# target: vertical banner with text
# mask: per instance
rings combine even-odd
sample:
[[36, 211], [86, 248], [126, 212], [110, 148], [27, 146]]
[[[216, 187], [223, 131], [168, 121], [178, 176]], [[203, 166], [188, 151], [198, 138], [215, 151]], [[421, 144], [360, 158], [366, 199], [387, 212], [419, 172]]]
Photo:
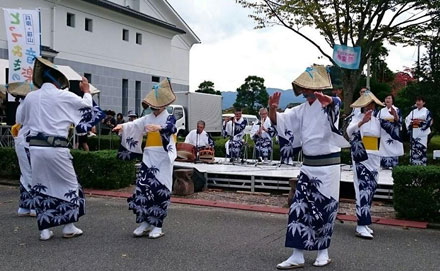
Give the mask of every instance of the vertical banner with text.
[[8, 47], [9, 69], [9, 85], [15, 83], [23, 83], [32, 89], [32, 83], [33, 69], [35, 58], [40, 55], [40, 17], [39, 10], [8, 9], [4, 9], [4, 14]]

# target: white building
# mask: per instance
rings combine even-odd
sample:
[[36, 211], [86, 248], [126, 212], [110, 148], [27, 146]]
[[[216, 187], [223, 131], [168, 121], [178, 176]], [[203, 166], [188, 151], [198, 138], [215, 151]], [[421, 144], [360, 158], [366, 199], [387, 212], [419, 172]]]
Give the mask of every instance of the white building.
[[[166, 0], [1, 0], [1, 8], [41, 9], [42, 55], [57, 64], [69, 66], [79, 73], [89, 78], [92, 84], [101, 90], [100, 104], [102, 109], [109, 109], [126, 114], [128, 110], [141, 111], [141, 100], [151, 89], [154, 84], [166, 77], [170, 77], [175, 91], [189, 91], [189, 72], [190, 50], [193, 45], [201, 41]], [[0, 11], [0, 58], [7, 59], [8, 55], [4, 21], [4, 13]]]

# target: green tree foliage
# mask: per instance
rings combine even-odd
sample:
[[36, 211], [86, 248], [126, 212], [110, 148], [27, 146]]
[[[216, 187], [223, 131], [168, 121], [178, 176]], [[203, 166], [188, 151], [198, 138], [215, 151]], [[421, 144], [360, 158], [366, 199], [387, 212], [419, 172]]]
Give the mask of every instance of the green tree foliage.
[[394, 74], [389, 68], [386, 62], [386, 58], [388, 55], [389, 50], [385, 47], [384, 48], [383, 43], [381, 43], [371, 54], [371, 77], [380, 83], [387, 83], [391, 84], [394, 79]]
[[347, 113], [351, 111], [349, 106], [353, 100], [353, 94], [358, 91], [355, 89], [367, 60], [372, 54], [385, 40], [392, 44], [401, 43], [410, 43], [416, 35], [424, 32], [432, 20], [439, 17], [440, 1], [424, 0], [313, 0], [309, 1], [295, 0], [235, 0], [244, 7], [252, 10], [250, 17], [257, 21], [256, 29], [276, 25], [284, 26], [306, 40], [318, 49], [320, 53], [336, 66], [336, 64], [326, 50], [320, 46], [318, 40], [314, 40], [307, 32], [312, 28], [318, 30], [322, 38], [331, 49], [336, 44], [361, 47], [360, 69], [356, 70], [342, 69], [342, 78], [344, 93], [344, 109]]
[[414, 104], [417, 96], [423, 96], [426, 102], [425, 106], [431, 111], [434, 121], [433, 127], [434, 133], [440, 131], [440, 100], [439, 98], [440, 90], [440, 19], [435, 19], [430, 25], [429, 31], [417, 36], [413, 43], [426, 46], [427, 52], [422, 57], [420, 65], [417, 65], [416, 74], [420, 81], [415, 81], [399, 92], [397, 96], [396, 104], [401, 107], [402, 112], [406, 115]]
[[256, 76], [248, 76], [245, 80], [244, 84], [241, 85], [237, 90], [237, 96], [235, 104], [234, 102], [234, 107], [241, 107], [245, 113], [256, 114], [261, 106], [267, 106], [269, 96], [265, 87], [263, 78]]
[[198, 89], [195, 91], [197, 92], [210, 94], [221, 95], [221, 92], [217, 90], [215, 90], [214, 83], [210, 81], [203, 81], [203, 82], [199, 84]]

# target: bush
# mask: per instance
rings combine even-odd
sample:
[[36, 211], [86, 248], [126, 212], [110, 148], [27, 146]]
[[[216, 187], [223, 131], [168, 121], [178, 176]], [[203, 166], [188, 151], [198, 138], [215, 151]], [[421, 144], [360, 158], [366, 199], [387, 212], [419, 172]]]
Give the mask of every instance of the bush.
[[76, 150], [71, 150], [71, 153], [74, 158], [73, 163], [76, 173], [82, 186], [88, 188], [112, 189], [116, 189], [129, 186], [135, 180], [135, 162], [131, 161], [122, 161], [116, 158], [117, 151], [113, 150], [105, 150], [93, 152], [87, 152]]
[[[86, 188], [115, 189], [129, 186], [135, 180], [135, 166], [133, 161], [127, 162], [116, 159], [116, 151], [112, 150], [108, 150], [92, 152], [87, 152], [75, 150], [71, 150], [71, 153], [74, 158], [73, 163], [78, 178], [82, 186]], [[18, 179], [20, 175], [20, 172], [17, 157], [14, 148], [0, 148], [0, 177]]]
[[113, 149], [114, 150], [119, 148], [120, 142], [120, 138], [118, 135], [112, 134], [114, 135], [101, 135], [99, 140], [98, 136], [94, 137], [88, 137], [88, 144], [90, 151], [107, 150]]
[[0, 177], [15, 179], [18, 179], [20, 176], [20, 170], [17, 157], [14, 148], [6, 147], [8, 148], [0, 148]]
[[440, 167], [434, 166], [399, 166], [394, 169], [392, 174], [394, 179], [393, 196], [394, 207], [400, 218], [421, 220], [428, 221], [440, 221]]

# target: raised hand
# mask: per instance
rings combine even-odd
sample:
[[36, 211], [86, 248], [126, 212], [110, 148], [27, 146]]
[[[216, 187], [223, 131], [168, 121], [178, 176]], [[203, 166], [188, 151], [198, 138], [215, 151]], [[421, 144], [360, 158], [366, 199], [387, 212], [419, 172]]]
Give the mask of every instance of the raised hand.
[[362, 121], [365, 123], [371, 120], [371, 117], [373, 112], [372, 110], [368, 110], [365, 114]]
[[83, 93], [90, 93], [90, 86], [87, 78], [83, 77], [82, 78], [82, 79], [80, 83], [80, 88]]
[[332, 98], [331, 97], [326, 95], [321, 92], [314, 92], [315, 97], [317, 98], [320, 103], [321, 103], [322, 107], [326, 107], [333, 102]]
[[122, 124], [119, 124], [111, 130], [114, 132], [117, 132], [122, 131], [123, 127]]
[[280, 92], [276, 92], [271, 96], [269, 98], [268, 105], [270, 109], [274, 109], [276, 110], [278, 109], [280, 100], [281, 94]]

